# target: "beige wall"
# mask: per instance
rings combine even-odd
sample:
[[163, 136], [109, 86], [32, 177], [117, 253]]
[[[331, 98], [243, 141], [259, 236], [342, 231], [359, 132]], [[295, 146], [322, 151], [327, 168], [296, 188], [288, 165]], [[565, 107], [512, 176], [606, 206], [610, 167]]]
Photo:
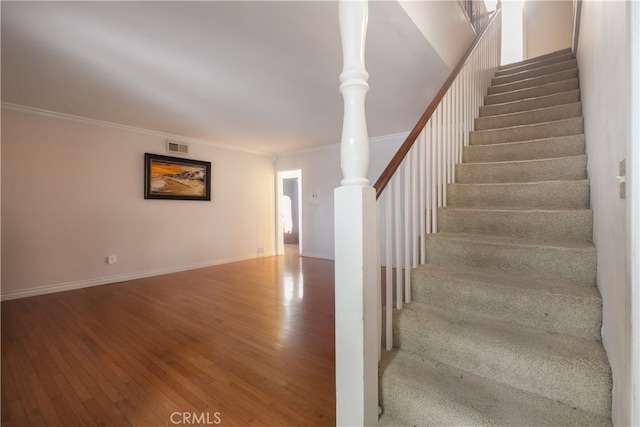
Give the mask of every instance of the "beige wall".
[[528, 0], [523, 3], [523, 58], [526, 59], [549, 53], [566, 48], [571, 47], [573, 26], [573, 0], [561, 0], [548, 1], [540, 0]]
[[626, 274], [628, 263], [626, 217], [627, 202], [619, 197], [619, 187], [616, 177], [619, 173], [619, 161], [627, 157], [630, 125], [633, 119], [630, 114], [630, 78], [628, 29], [630, 24], [627, 18], [628, 2], [612, 1], [585, 1], [582, 5], [581, 23], [577, 55], [579, 66], [588, 160], [588, 172], [591, 184], [591, 204], [594, 211], [594, 241], [597, 251], [598, 284], [603, 300], [603, 341], [613, 373], [613, 421], [615, 425], [630, 425], [630, 344], [631, 322], [630, 314], [631, 286]]
[[[11, 298], [106, 283], [257, 256], [257, 247], [263, 247], [266, 254], [274, 252], [273, 164], [270, 157], [191, 143], [189, 158], [211, 161], [213, 165], [212, 202], [149, 200], [143, 199], [143, 157], [145, 152], [165, 154], [165, 136], [85, 121], [48, 116], [2, 107], [2, 297]], [[111, 254], [117, 255], [117, 264], [107, 265], [104, 258]]]
[[459, 1], [429, 1], [399, 0], [400, 4], [434, 49], [450, 69], [454, 68], [475, 37], [475, 33]]

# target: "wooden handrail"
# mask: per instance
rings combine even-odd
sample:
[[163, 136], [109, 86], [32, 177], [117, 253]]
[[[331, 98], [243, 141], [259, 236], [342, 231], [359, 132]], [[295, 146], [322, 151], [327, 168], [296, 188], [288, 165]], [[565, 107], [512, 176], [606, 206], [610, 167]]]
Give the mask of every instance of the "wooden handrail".
[[445, 82], [405, 140], [378, 179], [374, 186], [376, 193], [378, 199], [411, 148], [451, 86], [469, 58], [476, 48], [486, 32], [493, 23], [501, 8], [501, 2], [498, 2], [495, 10], [482, 32], [476, 36], [475, 40], [453, 70]]

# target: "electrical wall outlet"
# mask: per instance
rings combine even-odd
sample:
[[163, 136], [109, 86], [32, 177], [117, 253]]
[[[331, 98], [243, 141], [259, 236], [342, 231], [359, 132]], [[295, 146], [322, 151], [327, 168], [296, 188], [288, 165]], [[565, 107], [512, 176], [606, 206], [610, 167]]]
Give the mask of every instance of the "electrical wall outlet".
[[117, 258], [116, 255], [108, 255], [106, 259], [107, 264], [115, 264], [117, 262]]

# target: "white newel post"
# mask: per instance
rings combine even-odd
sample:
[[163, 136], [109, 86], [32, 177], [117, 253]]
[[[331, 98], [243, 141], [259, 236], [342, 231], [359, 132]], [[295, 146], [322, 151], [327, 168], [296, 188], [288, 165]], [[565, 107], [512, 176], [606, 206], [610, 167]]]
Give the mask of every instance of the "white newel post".
[[340, 75], [340, 90], [344, 99], [344, 116], [341, 143], [341, 165], [344, 177], [334, 194], [335, 208], [335, 317], [336, 370], [336, 422], [338, 426], [376, 426], [378, 417], [378, 350], [377, 327], [376, 255], [377, 239], [375, 189], [369, 185], [367, 177], [369, 162], [369, 145], [364, 106], [368, 76], [364, 64], [365, 39], [368, 15], [368, 4], [366, 0], [341, 1], [339, 3], [339, 14], [343, 53], [343, 71]]

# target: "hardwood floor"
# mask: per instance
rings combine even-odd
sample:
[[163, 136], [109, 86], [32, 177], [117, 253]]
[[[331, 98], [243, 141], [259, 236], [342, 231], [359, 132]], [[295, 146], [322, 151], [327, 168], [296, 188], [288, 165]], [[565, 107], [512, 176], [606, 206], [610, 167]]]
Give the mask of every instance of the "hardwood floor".
[[2, 302], [1, 426], [60, 426], [93, 425], [124, 426], [191, 425], [253, 426], [335, 425], [334, 306], [333, 261], [293, 256], [257, 259], [116, 284]]

